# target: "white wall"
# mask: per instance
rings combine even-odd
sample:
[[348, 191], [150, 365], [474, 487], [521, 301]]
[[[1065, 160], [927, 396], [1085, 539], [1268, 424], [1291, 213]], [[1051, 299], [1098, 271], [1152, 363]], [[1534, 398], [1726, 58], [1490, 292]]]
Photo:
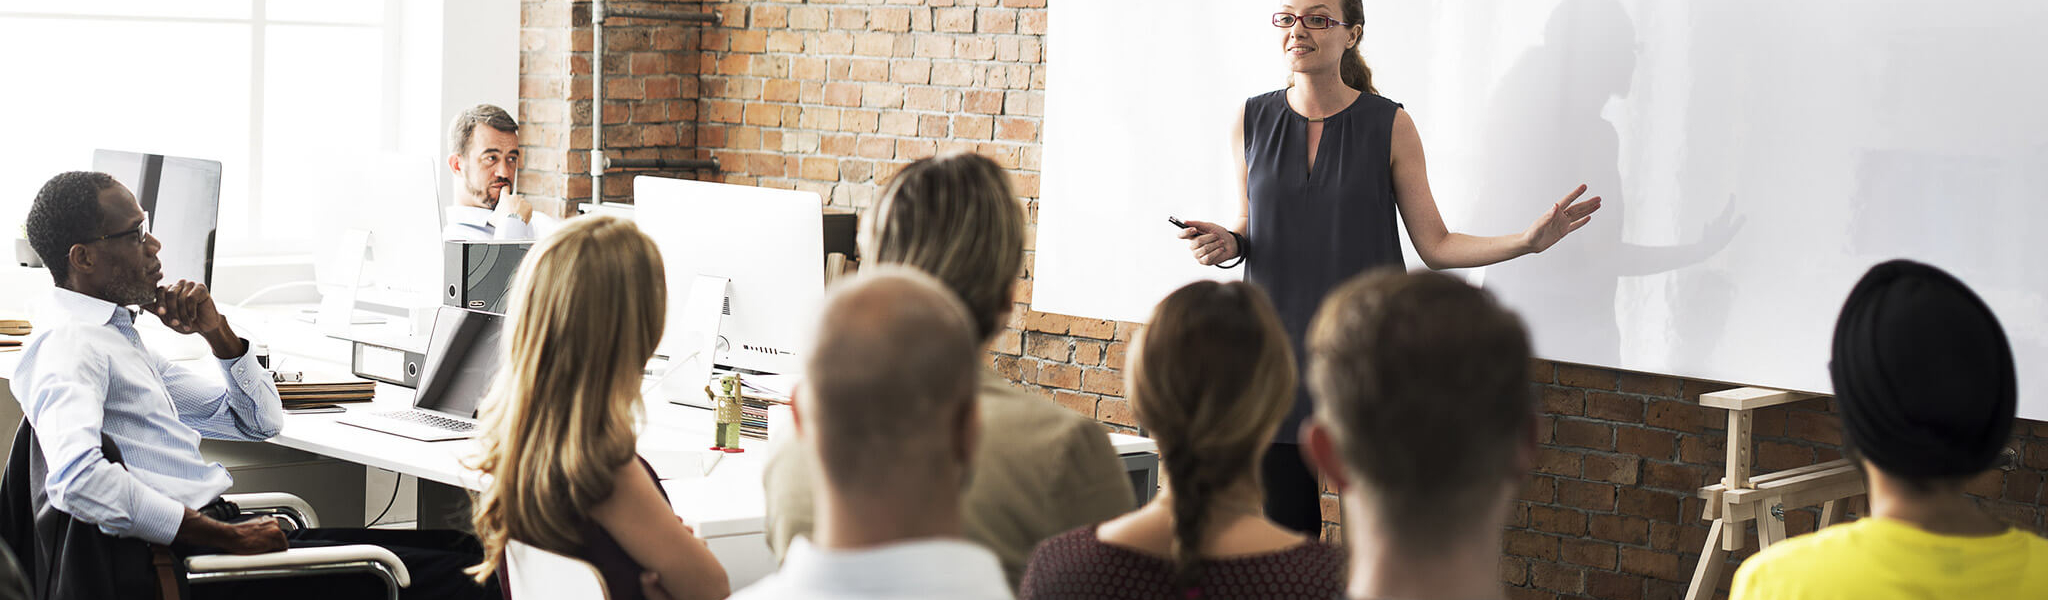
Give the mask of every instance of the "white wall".
[[[519, 3], [500, 0], [443, 0], [438, 15], [428, 15], [418, 7], [407, 6], [409, 12], [421, 13], [422, 21], [438, 23], [441, 62], [431, 76], [423, 71], [416, 75], [439, 83], [430, 90], [439, 95], [439, 112], [428, 128], [434, 131], [433, 155], [443, 157], [452, 151], [445, 142], [448, 125], [454, 117], [471, 106], [485, 102], [501, 107], [518, 117], [519, 41], [520, 18]], [[452, 179], [444, 169], [440, 180], [442, 199], [445, 204]]]

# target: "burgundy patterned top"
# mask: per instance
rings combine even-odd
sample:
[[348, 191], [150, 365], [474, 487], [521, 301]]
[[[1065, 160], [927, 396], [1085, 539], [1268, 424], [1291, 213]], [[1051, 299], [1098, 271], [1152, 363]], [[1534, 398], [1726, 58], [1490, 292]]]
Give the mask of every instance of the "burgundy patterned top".
[[1161, 600], [1213, 600], [1302, 598], [1322, 600], [1342, 597], [1346, 578], [1347, 551], [1340, 547], [1315, 540], [1277, 551], [1235, 558], [1205, 561], [1200, 585], [1194, 590], [1179, 590], [1172, 582], [1171, 560], [1102, 542], [1096, 535], [1096, 525], [1089, 525], [1047, 539], [1035, 549], [1025, 573], [1019, 595], [1020, 600]]

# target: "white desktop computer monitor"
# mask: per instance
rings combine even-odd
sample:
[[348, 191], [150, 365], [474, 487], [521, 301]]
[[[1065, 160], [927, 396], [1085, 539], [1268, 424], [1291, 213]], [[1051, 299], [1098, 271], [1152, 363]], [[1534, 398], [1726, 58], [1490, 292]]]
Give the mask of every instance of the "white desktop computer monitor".
[[668, 319], [660, 354], [673, 358], [689, 353], [686, 340], [694, 338], [683, 313], [699, 275], [726, 278], [729, 284], [714, 360], [715, 364], [742, 370], [785, 375], [799, 375], [823, 293], [822, 200], [816, 193], [645, 176], [635, 177], [634, 221], [656, 242], [662, 254], [667, 282]]
[[[323, 267], [322, 288], [345, 285], [331, 274], [346, 270], [340, 267], [350, 261], [362, 261], [361, 278], [354, 285], [364, 292], [358, 300], [382, 305], [395, 304], [430, 306], [438, 304], [443, 275], [442, 246], [436, 175], [446, 165], [430, 156], [383, 153], [337, 162], [334, 181], [349, 186], [351, 202], [320, 206], [309, 218], [321, 225], [307, 232], [319, 238], [318, 251]], [[347, 256], [352, 250], [344, 242], [350, 229], [369, 232], [366, 255]]]
[[110, 174], [133, 193], [144, 211], [148, 213], [152, 235], [163, 244], [159, 254], [166, 284], [183, 279], [212, 286], [213, 256], [216, 239], [222, 171], [219, 161], [102, 149], [94, 151], [93, 170]]
[[[429, 156], [392, 153], [367, 153], [337, 157], [333, 162], [332, 185], [342, 186], [344, 201], [321, 202], [313, 205], [304, 220], [318, 225], [302, 232], [312, 243], [316, 283], [322, 301], [318, 319], [324, 333], [416, 348], [411, 342], [399, 341], [409, 335], [424, 336], [425, 317], [440, 301], [443, 265], [436, 178], [437, 170], [446, 166]], [[364, 330], [353, 328], [359, 325], [382, 325]]]

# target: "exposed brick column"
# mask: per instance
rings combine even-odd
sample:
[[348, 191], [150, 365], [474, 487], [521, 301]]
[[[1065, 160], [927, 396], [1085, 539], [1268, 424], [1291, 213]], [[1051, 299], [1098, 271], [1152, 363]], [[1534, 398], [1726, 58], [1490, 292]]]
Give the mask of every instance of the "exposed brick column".
[[[587, 183], [580, 197], [571, 194], [570, 181], [585, 172], [579, 167], [572, 171], [571, 148], [587, 147], [588, 131], [584, 130], [581, 138], [574, 138], [578, 123], [571, 115], [579, 104], [587, 111], [588, 62], [580, 71], [571, 71], [571, 59], [587, 60], [589, 37], [574, 27], [577, 3], [561, 0], [521, 0], [519, 105], [514, 114], [521, 122], [522, 167], [519, 176], [520, 191], [540, 209], [559, 215], [565, 212], [564, 200], [588, 198]], [[580, 122], [587, 125], [587, 117]]]

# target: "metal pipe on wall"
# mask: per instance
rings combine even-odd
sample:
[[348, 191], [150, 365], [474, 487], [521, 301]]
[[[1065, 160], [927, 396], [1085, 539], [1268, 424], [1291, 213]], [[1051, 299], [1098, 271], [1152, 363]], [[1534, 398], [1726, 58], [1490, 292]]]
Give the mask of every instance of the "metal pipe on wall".
[[592, 98], [592, 134], [589, 171], [591, 178], [591, 202], [603, 203], [602, 183], [604, 170], [603, 141], [603, 128], [604, 58], [606, 51], [603, 34], [606, 8], [604, 0], [592, 0], [593, 45], [592, 50], [593, 83]]
[[591, 202], [603, 202], [603, 179], [605, 171], [610, 167], [691, 170], [717, 170], [721, 167], [716, 159], [629, 159], [611, 160], [606, 157], [604, 149], [604, 57], [606, 50], [603, 33], [606, 17], [633, 18], [704, 23], [714, 23], [719, 19], [716, 14], [627, 9], [607, 10], [605, 0], [591, 0], [593, 35], [592, 54], [593, 82], [592, 137], [590, 154]]

